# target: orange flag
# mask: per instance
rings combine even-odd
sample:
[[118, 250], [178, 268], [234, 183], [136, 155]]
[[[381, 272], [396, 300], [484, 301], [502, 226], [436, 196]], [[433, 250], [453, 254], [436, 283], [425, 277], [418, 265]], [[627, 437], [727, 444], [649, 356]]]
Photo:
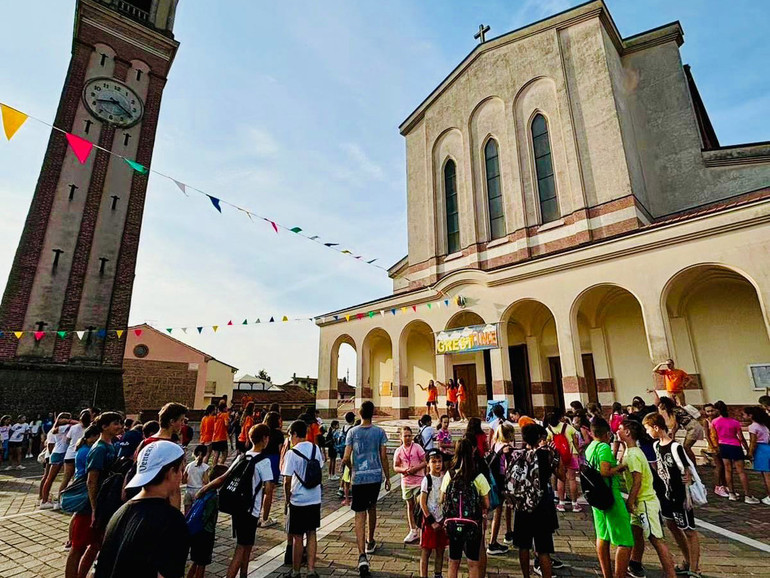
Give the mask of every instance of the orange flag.
[[5, 134], [8, 140], [10, 140], [27, 119], [29, 116], [17, 110], [0, 103], [0, 111], [1, 111]]

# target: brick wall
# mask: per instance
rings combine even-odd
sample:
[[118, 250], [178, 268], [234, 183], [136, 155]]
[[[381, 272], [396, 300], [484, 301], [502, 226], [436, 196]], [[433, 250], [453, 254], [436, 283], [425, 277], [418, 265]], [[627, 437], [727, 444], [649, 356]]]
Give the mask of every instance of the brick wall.
[[197, 370], [188, 370], [189, 364], [185, 362], [173, 362], [126, 359], [123, 366], [124, 372], [123, 384], [127, 414], [138, 414], [144, 410], [158, 410], [166, 403], [171, 401], [181, 403], [193, 408], [197, 378]]

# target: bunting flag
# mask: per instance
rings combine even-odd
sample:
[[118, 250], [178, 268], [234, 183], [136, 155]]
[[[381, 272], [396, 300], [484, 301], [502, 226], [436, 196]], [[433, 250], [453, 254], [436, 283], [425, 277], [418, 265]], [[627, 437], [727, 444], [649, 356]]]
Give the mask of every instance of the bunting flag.
[[270, 321], [269, 319], [269, 323], [274, 323], [274, 319], [271, 315]]
[[85, 331], [77, 331], [75, 332], [78, 338], [82, 341], [83, 337], [84, 339]]
[[242, 325], [248, 325], [248, 321], [249, 320], [245, 319], [244, 320], [242, 323]]
[[259, 318], [255, 321], [255, 324], [260, 324], [261, 322]]
[[217, 198], [210, 195], [207, 195], [213, 205], [219, 213], [223, 213], [220, 205], [220, 199]]
[[265, 218], [264, 220], [268, 222], [272, 227], [274, 229], [275, 233], [278, 233], [278, 228], [277, 224], [273, 221], [269, 219]]
[[134, 332], [134, 334], [137, 336], [135, 337], [140, 337], [142, 334], [143, 330], [139, 329], [135, 329]]
[[15, 331], [14, 334], [15, 335], [17, 339], [21, 339], [23, 335], [23, 332], [21, 331]]
[[120, 340], [121, 339], [124, 332], [124, 330], [116, 330], [116, 334], [118, 339]]
[[363, 319], [363, 315], [364, 316], [362, 313], [358, 313], [357, 316], [357, 317], [359, 320]]
[[135, 171], [141, 174], [146, 175], [150, 171], [146, 167], [139, 163], [133, 160], [124, 157], [124, 161]]
[[185, 196], [189, 197], [189, 195], [186, 190], [187, 186], [185, 184], [174, 179], [171, 179], [176, 185], [185, 195]]
[[367, 260], [367, 264], [371, 264], [370, 265], [374, 263], [374, 262], [378, 260], [377, 258], [373, 259], [372, 259], [368, 261]]
[[172, 332], [173, 328], [166, 328], [166, 330], [170, 335]]
[[413, 305], [412, 308], [415, 313], [417, 310], [417, 309], [416, 305]]
[[6, 137], [10, 141], [11, 139], [28, 118], [28, 115], [6, 105], [0, 103], [0, 111], [2, 116], [2, 120]]
[[393, 308], [392, 307], [391, 312], [395, 317], [396, 313], [396, 310], [397, 309]]
[[407, 307], [403, 307], [401, 308], [402, 312], [402, 313], [406, 313], [407, 311]]
[[203, 330], [203, 327], [199, 327], [201, 326], [197, 327], [197, 330], [199, 334], [201, 334]]
[[314, 240], [312, 241], [319, 239], [320, 237], [316, 235], [310, 237], [309, 238], [308, 236], [309, 240]]
[[431, 303], [427, 303], [427, 306], [430, 310], [432, 306], [432, 304]]
[[105, 338], [107, 333], [105, 329], [99, 329], [97, 332], [97, 337], [101, 338]]
[[324, 243], [324, 246], [329, 247], [334, 247], [339, 245], [339, 243]]
[[350, 317], [352, 316], [348, 315], [345, 315], [346, 321], [350, 322], [348, 321], [350, 321]]
[[444, 302], [445, 306], [448, 307], [449, 307], [449, 301], [447, 298]]
[[189, 328], [185, 327], [182, 327], [181, 329], [184, 334], [187, 334], [187, 329]]
[[35, 340], [38, 341], [42, 340], [45, 336], [45, 332], [43, 331], [35, 331], [34, 334]]
[[374, 312], [372, 311], [371, 310], [368, 314], [369, 318], [373, 318], [374, 316]]
[[348, 254], [352, 255], [351, 251], [347, 250], [343, 250], [340, 252], [344, 254]]
[[282, 320], [283, 322], [287, 322], [289, 320], [287, 316], [283, 316]]
[[233, 324], [232, 320], [231, 320], [229, 321], [228, 321], [227, 325], [230, 326], [234, 325]]
[[67, 140], [74, 154], [81, 164], [85, 164], [94, 145], [89, 141], [70, 133], [66, 133]]
[[65, 331], [57, 331], [57, 334], [60, 338], [65, 339], [67, 335], [67, 332]]
[[292, 232], [297, 233], [297, 234], [301, 232], [303, 230], [299, 227], [294, 227], [289, 230]]
[[216, 333], [219, 327], [218, 325], [214, 325], [213, 327], [212, 325], [213, 332]]

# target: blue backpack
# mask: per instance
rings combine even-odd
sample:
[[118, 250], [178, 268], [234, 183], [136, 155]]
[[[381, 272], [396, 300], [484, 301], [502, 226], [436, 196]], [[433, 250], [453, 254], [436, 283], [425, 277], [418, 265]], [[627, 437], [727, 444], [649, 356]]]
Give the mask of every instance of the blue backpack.
[[350, 428], [347, 425], [337, 430], [333, 433], [333, 440], [334, 446], [337, 452], [340, 456], [344, 455], [346, 444], [346, 440], [347, 434]]
[[186, 520], [188, 531], [191, 536], [198, 534], [204, 529], [204, 514], [207, 502], [216, 495], [216, 492], [208, 492], [198, 499], [194, 501], [186, 516]]

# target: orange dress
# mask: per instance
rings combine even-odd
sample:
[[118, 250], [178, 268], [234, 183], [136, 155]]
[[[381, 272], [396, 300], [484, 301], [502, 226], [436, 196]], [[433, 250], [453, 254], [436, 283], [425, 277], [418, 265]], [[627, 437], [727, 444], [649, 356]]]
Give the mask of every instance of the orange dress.
[[209, 444], [212, 442], [214, 430], [214, 424], [216, 419], [213, 415], [209, 415], [202, 418], [201, 424], [200, 443], [203, 444]]
[[227, 441], [228, 437], [228, 433], [229, 417], [227, 413], [219, 413], [215, 418], [212, 441], [215, 442]]
[[437, 387], [433, 386], [433, 387], [429, 386], [428, 389], [428, 395], [427, 402], [436, 403], [437, 401], [438, 395], [438, 391]]

